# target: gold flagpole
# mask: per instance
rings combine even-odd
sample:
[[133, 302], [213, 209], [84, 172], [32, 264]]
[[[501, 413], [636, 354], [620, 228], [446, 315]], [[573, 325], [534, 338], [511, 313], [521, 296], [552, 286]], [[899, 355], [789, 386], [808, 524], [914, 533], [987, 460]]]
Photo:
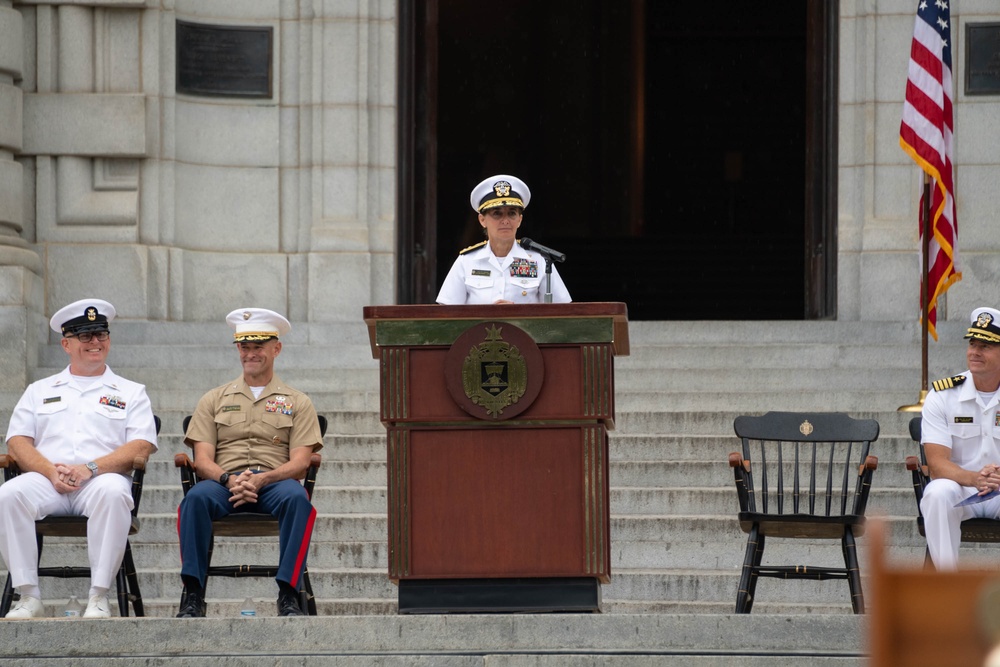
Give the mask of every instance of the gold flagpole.
[[922, 234], [922, 272], [920, 284], [921, 288], [922, 339], [921, 344], [921, 390], [917, 404], [900, 406], [896, 411], [905, 412], [921, 412], [928, 390], [928, 341], [929, 327], [928, 306], [929, 302], [928, 287], [929, 253], [929, 240], [932, 233], [930, 215], [930, 176], [924, 171], [924, 180], [922, 206], [923, 229]]

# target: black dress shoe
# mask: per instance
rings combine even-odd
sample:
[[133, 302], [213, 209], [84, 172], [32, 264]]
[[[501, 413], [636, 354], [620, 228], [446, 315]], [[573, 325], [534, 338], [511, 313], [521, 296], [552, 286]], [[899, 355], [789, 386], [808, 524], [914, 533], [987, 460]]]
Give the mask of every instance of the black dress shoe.
[[204, 593], [200, 591], [185, 591], [182, 596], [179, 613], [177, 614], [177, 618], [200, 618], [206, 616], [206, 603], [204, 599]]
[[302, 610], [299, 604], [299, 599], [298, 595], [292, 595], [282, 592], [280, 592], [277, 601], [278, 616], [302, 616], [306, 615]]

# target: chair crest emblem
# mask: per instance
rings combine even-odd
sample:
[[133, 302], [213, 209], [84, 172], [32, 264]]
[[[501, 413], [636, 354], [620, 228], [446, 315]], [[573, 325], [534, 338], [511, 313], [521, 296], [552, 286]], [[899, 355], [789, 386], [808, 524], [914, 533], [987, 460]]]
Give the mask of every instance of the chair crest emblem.
[[808, 420], [804, 420], [799, 427], [799, 431], [805, 436], [809, 436], [814, 430], [813, 426]]

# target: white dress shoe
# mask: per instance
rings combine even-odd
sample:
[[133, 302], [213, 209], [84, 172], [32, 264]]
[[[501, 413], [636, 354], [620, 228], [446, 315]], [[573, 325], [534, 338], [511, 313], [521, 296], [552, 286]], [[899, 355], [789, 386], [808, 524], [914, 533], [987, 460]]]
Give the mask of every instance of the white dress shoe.
[[108, 595], [95, 595], [90, 597], [87, 607], [82, 618], [108, 618], [111, 616]]
[[25, 595], [21, 595], [20, 599], [17, 601], [6, 615], [7, 619], [26, 619], [43, 617], [44, 611], [44, 607], [42, 601], [37, 598]]

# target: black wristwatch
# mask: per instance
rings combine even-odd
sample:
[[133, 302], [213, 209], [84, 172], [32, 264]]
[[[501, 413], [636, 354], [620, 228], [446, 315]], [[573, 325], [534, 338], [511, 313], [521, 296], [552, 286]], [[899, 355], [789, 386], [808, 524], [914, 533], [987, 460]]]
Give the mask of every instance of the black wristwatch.
[[230, 472], [223, 472], [219, 478], [218, 481], [221, 485], [226, 486], [227, 486], [228, 480], [230, 476]]

